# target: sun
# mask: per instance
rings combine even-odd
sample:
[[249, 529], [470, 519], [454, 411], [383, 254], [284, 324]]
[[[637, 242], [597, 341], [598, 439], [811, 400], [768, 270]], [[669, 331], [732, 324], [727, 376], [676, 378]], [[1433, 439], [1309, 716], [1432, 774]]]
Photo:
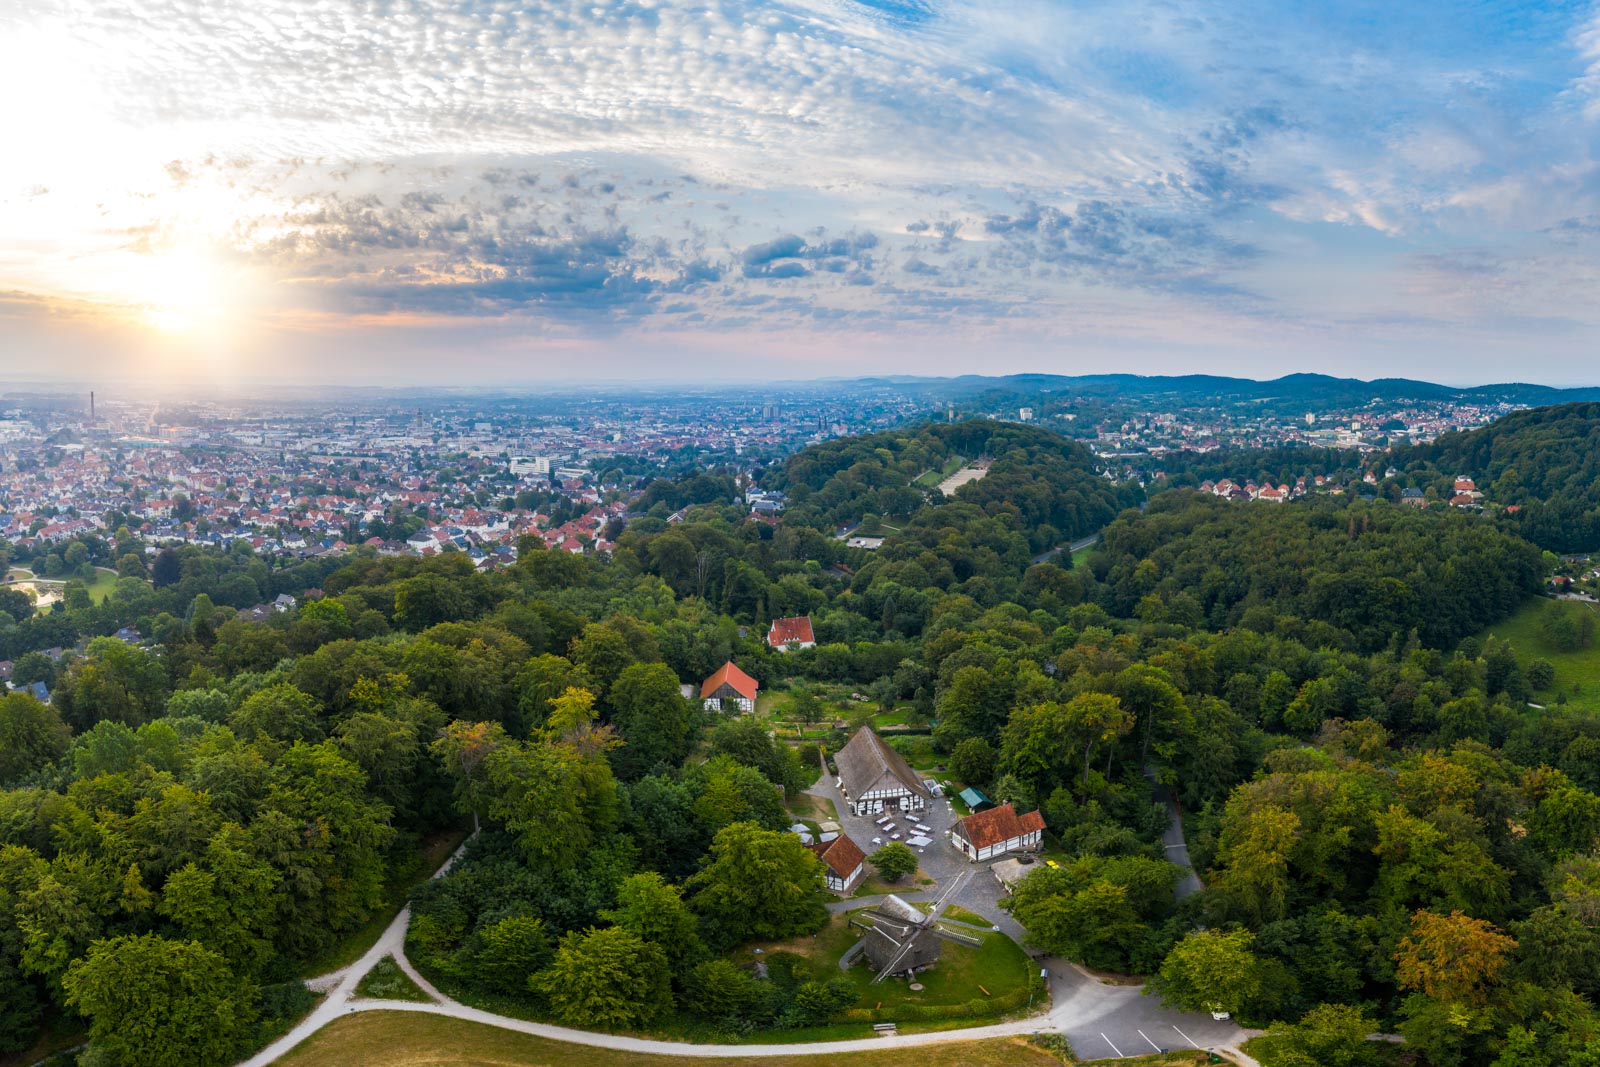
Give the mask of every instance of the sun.
[[144, 313], [147, 323], [163, 333], [180, 334], [189, 332], [196, 325], [196, 320], [181, 310], [172, 307], [159, 306], [146, 308]]
[[210, 256], [198, 251], [181, 249], [152, 254], [140, 266], [135, 303], [147, 325], [163, 333], [184, 335], [223, 318], [225, 300], [219, 267]]

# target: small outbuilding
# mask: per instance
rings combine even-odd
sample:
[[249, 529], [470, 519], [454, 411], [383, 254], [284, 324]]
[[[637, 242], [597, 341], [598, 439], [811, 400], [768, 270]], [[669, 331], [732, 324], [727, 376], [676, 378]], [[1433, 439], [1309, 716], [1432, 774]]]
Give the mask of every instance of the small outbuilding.
[[993, 802], [977, 788], [969, 787], [960, 791], [959, 796], [971, 811], [975, 812], [993, 806]]
[[826, 884], [829, 890], [844, 895], [852, 891], [864, 876], [866, 855], [860, 847], [847, 835], [841, 833], [831, 839], [807, 845], [810, 849], [824, 864]]

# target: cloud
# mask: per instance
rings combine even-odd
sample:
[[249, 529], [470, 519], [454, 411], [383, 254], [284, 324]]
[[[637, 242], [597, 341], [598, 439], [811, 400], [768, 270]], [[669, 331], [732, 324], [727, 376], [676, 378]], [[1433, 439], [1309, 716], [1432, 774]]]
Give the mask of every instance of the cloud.
[[1373, 321], [1429, 323], [1443, 347], [1469, 311], [1449, 288], [1470, 281], [1505, 321], [1560, 319], [1579, 279], [1593, 279], [1600, 195], [1600, 142], [1592, 136], [1600, 83], [1600, 15], [1490, 2], [1443, 19], [1406, 5], [1326, 6], [1313, 21], [1263, 0], [1102, 4], [960, 0], [622, 0], [419, 0], [376, 14], [332, 0], [42, 0], [5, 15], [0, 87], [29, 102], [0, 169], [0, 288], [112, 305], [130, 299], [129, 264], [195, 247], [244, 273], [261, 306], [294, 316], [494, 318], [613, 339], [621, 332], [827, 333], [840, 345], [868, 337], [1040, 338], [1067, 335], [1187, 337], [1196, 328], [1243, 343], [1261, 328], [1320, 330], [1331, 347], [1356, 343]]

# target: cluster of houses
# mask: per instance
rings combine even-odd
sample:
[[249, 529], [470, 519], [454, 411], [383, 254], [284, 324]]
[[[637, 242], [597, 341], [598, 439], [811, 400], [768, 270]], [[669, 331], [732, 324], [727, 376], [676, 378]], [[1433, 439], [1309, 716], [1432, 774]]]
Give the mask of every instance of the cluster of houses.
[[[1317, 475], [1309, 480], [1304, 476], [1298, 477], [1293, 487], [1285, 483], [1274, 486], [1269, 481], [1259, 485], [1250, 479], [1240, 484], [1226, 478], [1215, 481], [1205, 480], [1196, 487], [1198, 492], [1237, 502], [1257, 500], [1278, 503], [1301, 498], [1313, 489], [1338, 494], [1345, 492], [1343, 486], [1323, 475]], [[1458, 476], [1454, 481], [1448, 503], [1457, 507], [1469, 508], [1481, 506], [1483, 495], [1470, 477]], [[1401, 490], [1401, 504], [1423, 508], [1428, 502], [1424, 490], [1417, 488], [1406, 488]], [[1390, 466], [1381, 478], [1376, 471], [1366, 471], [1361, 481], [1368, 486], [1376, 486], [1380, 481], [1399, 477], [1401, 472]]]
[[1453, 481], [1452, 494], [1449, 503], [1453, 506], [1468, 508], [1479, 506], [1484, 494], [1477, 490], [1473, 479], [1465, 477], [1458, 477]]
[[[525, 533], [540, 536], [548, 547], [573, 552], [607, 552], [613, 547], [604, 534], [607, 524], [627, 513], [624, 502], [606, 502], [600, 490], [578, 478], [558, 486], [572, 504], [588, 510], [578, 518], [552, 525], [548, 515], [481, 502], [483, 482], [470, 477], [440, 478], [435, 472], [401, 472], [398, 459], [363, 458], [375, 469], [352, 470], [352, 463], [335, 456], [280, 455], [268, 460], [257, 450], [199, 455], [162, 447], [88, 447], [70, 444], [53, 463], [24, 462], [25, 454], [8, 452], [0, 480], [0, 538], [30, 547], [60, 542], [80, 535], [113, 533], [109, 520], [151, 545], [187, 543], [226, 547], [242, 540], [260, 553], [308, 556], [343, 553], [361, 543], [389, 556], [460, 551], [486, 566], [514, 561], [514, 545]], [[427, 525], [406, 539], [388, 537], [381, 525], [396, 512], [427, 517]], [[552, 489], [548, 475], [525, 484]]]
[[1226, 478], [1213, 482], [1209, 480], [1202, 482], [1197, 488], [1199, 492], [1234, 501], [1260, 500], [1272, 503], [1281, 503], [1304, 496], [1307, 491], [1306, 478], [1300, 477], [1292, 489], [1287, 483], [1274, 486], [1268, 482], [1259, 485], [1251, 479], [1239, 484]]
[[775, 517], [782, 512], [787, 503], [787, 496], [780, 491], [764, 491], [753, 485], [745, 491], [745, 501], [751, 509], [750, 514], [752, 518], [768, 518]]
[[[911, 825], [928, 814], [939, 787], [917, 773], [901, 754], [869, 727], [862, 727], [833, 758], [837, 771], [835, 785], [852, 817], [904, 818]], [[1016, 813], [1013, 804], [993, 805], [979, 793], [973, 797], [984, 808], [956, 821], [949, 831], [949, 843], [972, 863], [994, 861], [1010, 854], [1038, 852], [1045, 827], [1041, 812]], [[836, 823], [820, 823], [822, 840], [812, 842], [804, 824], [794, 827], [824, 864], [828, 888], [845, 895], [852, 891], [864, 876], [868, 852]]]

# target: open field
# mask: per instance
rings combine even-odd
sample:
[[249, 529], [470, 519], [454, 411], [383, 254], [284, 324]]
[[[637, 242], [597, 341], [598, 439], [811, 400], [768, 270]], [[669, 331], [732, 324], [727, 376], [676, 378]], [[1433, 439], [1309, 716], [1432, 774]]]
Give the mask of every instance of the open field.
[[981, 479], [987, 475], [989, 468], [985, 466], [971, 466], [962, 468], [944, 479], [937, 486], [939, 492], [945, 497], [949, 497], [964, 484]]
[[102, 602], [114, 592], [120, 577], [114, 570], [96, 567], [94, 581], [88, 584], [88, 591], [92, 602], [97, 604]]
[[1547, 659], [1556, 668], [1555, 683], [1551, 689], [1538, 692], [1533, 700], [1547, 706], [1554, 703], [1558, 694], [1566, 694], [1569, 706], [1600, 711], [1600, 638], [1588, 648], [1565, 653], [1552, 647], [1542, 633], [1542, 622], [1550, 612], [1574, 615], [1589, 614], [1596, 616], [1596, 623], [1600, 626], [1600, 608], [1582, 601], [1560, 601], [1539, 597], [1530, 600], [1519, 612], [1503, 622], [1487, 628], [1479, 637], [1495, 636], [1511, 643], [1524, 667], [1535, 658]]
[[[61, 600], [68, 579], [49, 579], [37, 577], [30, 571], [22, 568], [11, 568], [7, 574], [6, 581], [8, 587], [35, 594], [37, 608], [42, 611], [51, 607]], [[98, 604], [107, 599], [115, 590], [119, 577], [114, 570], [96, 567], [94, 573], [94, 579], [86, 584], [92, 602]]]
[[1020, 1067], [1060, 1067], [1060, 1060], [1018, 1039], [983, 1042], [960, 1042], [894, 1051], [823, 1055], [719, 1058], [713, 1061], [694, 1057], [640, 1054], [558, 1042], [492, 1027], [437, 1016], [396, 1012], [364, 1012], [339, 1019], [278, 1061], [285, 1067], [576, 1067], [706, 1067], [710, 1063], [736, 1067]]
[[958, 471], [966, 462], [964, 457], [957, 455], [950, 457], [941, 468], [927, 470], [911, 483], [917, 487], [927, 489], [933, 488], [946, 478]]

